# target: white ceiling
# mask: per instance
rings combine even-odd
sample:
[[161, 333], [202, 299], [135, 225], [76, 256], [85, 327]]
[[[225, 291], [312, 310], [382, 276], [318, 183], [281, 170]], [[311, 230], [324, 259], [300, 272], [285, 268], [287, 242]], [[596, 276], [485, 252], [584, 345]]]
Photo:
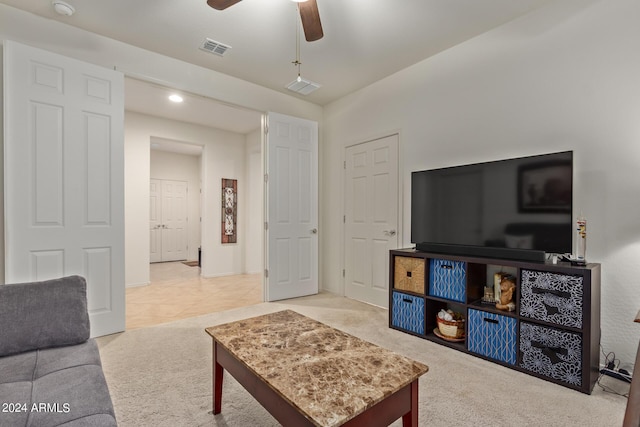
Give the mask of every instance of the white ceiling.
[[[52, 0], [0, 0], [4, 4], [106, 36], [133, 45], [240, 78], [285, 93], [294, 94], [283, 87], [295, 79], [297, 72], [292, 62], [296, 56], [296, 26], [299, 20], [295, 4], [289, 0], [245, 0], [221, 12], [208, 7], [205, 0], [65, 0], [77, 10], [72, 17], [57, 15], [52, 8]], [[309, 95], [293, 95], [320, 105], [324, 105], [435, 54], [492, 29], [544, 5], [551, 0], [317, 0], [325, 37], [314, 42], [301, 41], [301, 74], [305, 78], [323, 86]], [[181, 109], [163, 106], [154, 95], [149, 95], [150, 102], [144, 102], [145, 97], [132, 95], [133, 91], [148, 92], [158, 87], [137, 81], [128, 81], [126, 105], [128, 109], [164, 116], [175, 112], [177, 119], [215, 126], [219, 122], [211, 117], [224, 117], [221, 128], [245, 133], [241, 123], [246, 112], [219, 106], [215, 113], [201, 107], [204, 99], [192, 99], [199, 106], [187, 114], [184, 110], [191, 108], [184, 102]], [[233, 47], [222, 58], [198, 49], [206, 37]], [[237, 113], [241, 114], [238, 119], [228, 119]], [[253, 128], [257, 128], [253, 111]], [[203, 111], [209, 111], [208, 115], [201, 117]], [[161, 106], [165, 111], [155, 111]]]
[[182, 142], [184, 141], [177, 141], [169, 139], [157, 137], [152, 136], [150, 143], [151, 149], [157, 151], [164, 151], [197, 157], [201, 155], [203, 151], [203, 147], [198, 145]]
[[[131, 78], [125, 78], [125, 104], [127, 110], [161, 117], [230, 131], [242, 134], [246, 134], [260, 127], [262, 113], [223, 104], [201, 96], [173, 90], [164, 86]], [[176, 93], [183, 97], [184, 101], [180, 103], [175, 103], [168, 100], [169, 95]]]

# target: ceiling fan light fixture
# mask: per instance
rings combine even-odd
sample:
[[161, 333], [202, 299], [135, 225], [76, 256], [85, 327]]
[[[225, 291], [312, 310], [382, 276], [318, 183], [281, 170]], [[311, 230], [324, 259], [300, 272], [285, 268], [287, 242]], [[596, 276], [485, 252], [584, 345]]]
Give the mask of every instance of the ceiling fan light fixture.
[[309, 0], [290, 0], [296, 3], [300, 3], [308, 1]]
[[298, 75], [298, 78], [285, 86], [287, 89], [302, 95], [307, 95], [321, 87], [320, 83], [316, 83], [305, 79]]
[[172, 94], [167, 98], [171, 101], [175, 103], [182, 103], [183, 101], [183, 97], [177, 94]]

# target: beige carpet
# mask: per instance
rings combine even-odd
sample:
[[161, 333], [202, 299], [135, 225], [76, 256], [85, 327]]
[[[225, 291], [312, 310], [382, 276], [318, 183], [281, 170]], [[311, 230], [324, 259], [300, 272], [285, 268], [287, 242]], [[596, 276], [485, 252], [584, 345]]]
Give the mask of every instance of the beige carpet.
[[[204, 331], [205, 327], [285, 309], [291, 309], [349, 333], [427, 364], [431, 370], [420, 379], [420, 405], [419, 418], [421, 426], [621, 426], [626, 403], [625, 397], [603, 392], [597, 385], [592, 395], [586, 395], [427, 341], [388, 328], [387, 311], [330, 294], [324, 294], [276, 303], [268, 303], [177, 321], [163, 325], [129, 331], [98, 339], [100, 350], [119, 425], [125, 427], [221, 426], [225, 427], [270, 426], [280, 425], [230, 376], [225, 374], [223, 394], [222, 413], [214, 417], [211, 413], [211, 339]], [[606, 378], [607, 384], [623, 392], [629, 391], [620, 381]], [[392, 426], [401, 426], [397, 420]]]

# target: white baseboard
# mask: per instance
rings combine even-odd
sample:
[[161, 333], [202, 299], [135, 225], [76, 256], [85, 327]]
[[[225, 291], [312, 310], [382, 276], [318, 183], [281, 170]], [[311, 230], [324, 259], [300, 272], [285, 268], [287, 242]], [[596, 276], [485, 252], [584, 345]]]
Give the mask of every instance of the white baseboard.
[[130, 288], [141, 287], [150, 285], [150, 282], [143, 282], [141, 283], [127, 284], [126, 283], [125, 288]]
[[243, 274], [244, 273], [231, 272], [227, 272], [225, 273], [219, 273], [212, 275], [201, 275], [201, 277], [206, 278], [210, 278], [225, 277]]

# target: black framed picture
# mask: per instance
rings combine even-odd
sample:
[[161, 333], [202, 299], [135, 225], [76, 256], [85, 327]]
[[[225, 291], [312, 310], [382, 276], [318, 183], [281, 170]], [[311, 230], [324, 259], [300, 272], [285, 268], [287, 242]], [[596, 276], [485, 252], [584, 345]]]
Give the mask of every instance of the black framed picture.
[[571, 213], [572, 201], [572, 166], [570, 161], [556, 161], [523, 165], [518, 168], [518, 207], [520, 212], [559, 213]]

